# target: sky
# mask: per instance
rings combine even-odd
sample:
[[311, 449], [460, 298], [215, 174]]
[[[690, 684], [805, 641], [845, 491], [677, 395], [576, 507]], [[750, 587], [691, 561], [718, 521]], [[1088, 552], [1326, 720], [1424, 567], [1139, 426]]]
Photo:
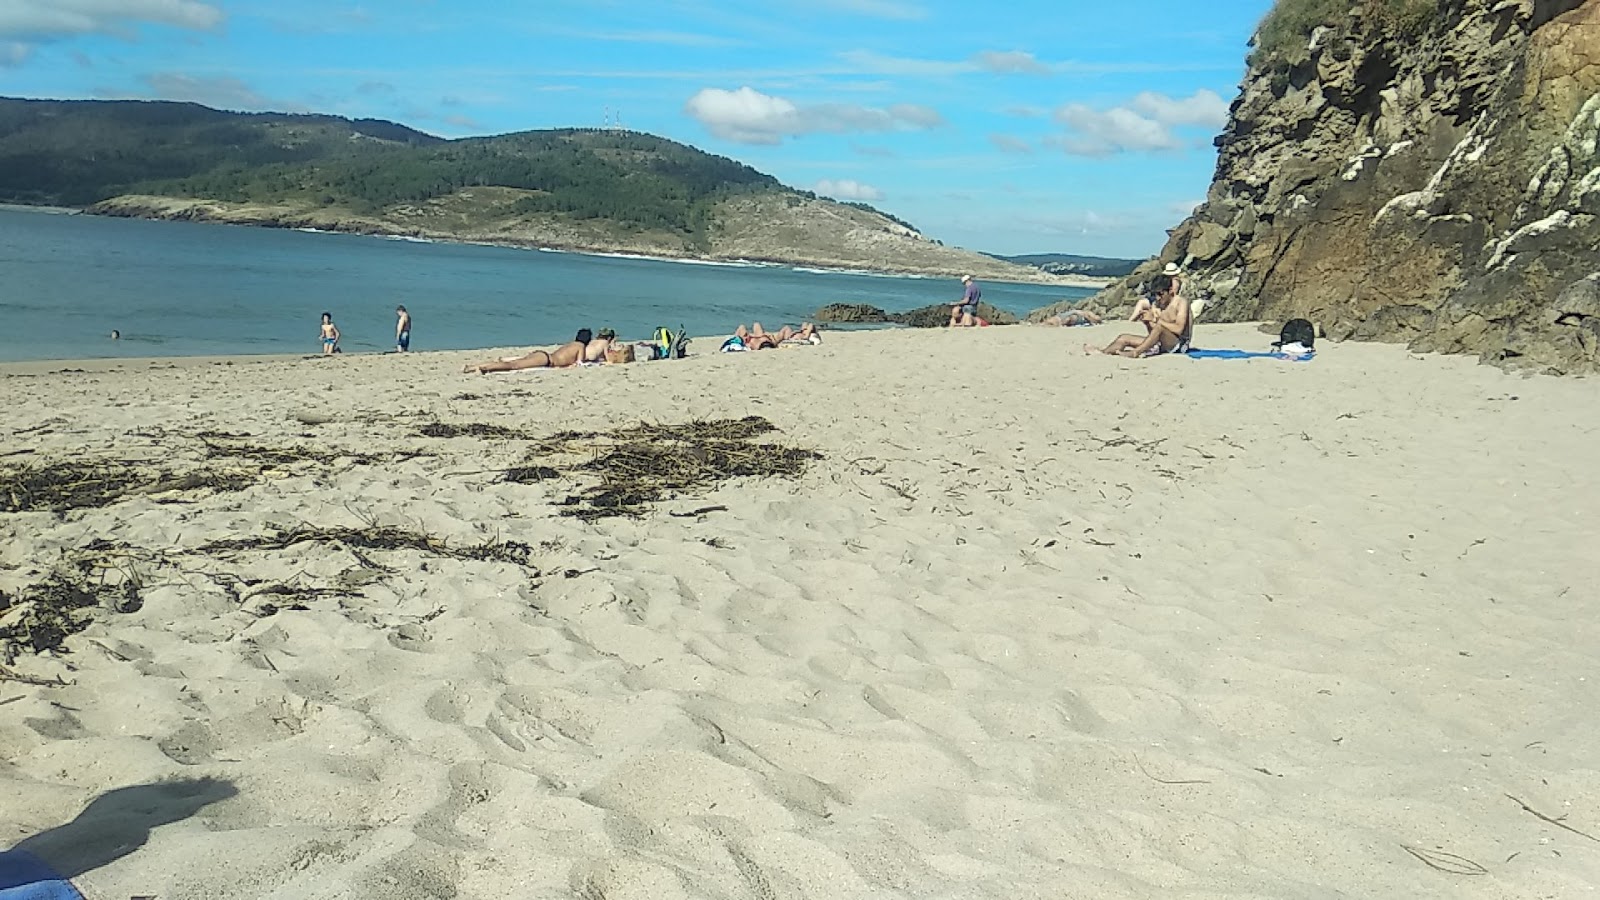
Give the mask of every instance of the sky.
[[37, 98], [185, 100], [233, 110], [309, 112], [390, 119], [446, 138], [606, 124], [656, 134], [743, 162], [790, 185], [837, 199], [868, 202], [948, 244], [997, 254], [1064, 253], [1140, 258], [1157, 253], [1171, 229], [1204, 198], [1217, 160], [1214, 145], [1244, 72], [1247, 44], [1271, 0], [1115, 0], [1108, 2], [925, 0], [230, 0], [0, 0], [0, 95]]

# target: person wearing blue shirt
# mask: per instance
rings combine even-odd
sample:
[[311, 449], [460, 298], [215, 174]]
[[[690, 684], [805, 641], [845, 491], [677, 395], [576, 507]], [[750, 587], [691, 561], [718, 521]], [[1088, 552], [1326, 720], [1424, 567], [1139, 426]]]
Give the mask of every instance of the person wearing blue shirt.
[[962, 280], [965, 287], [962, 299], [951, 307], [951, 316], [948, 327], [971, 327], [977, 324], [976, 314], [978, 305], [981, 299], [981, 290], [971, 274], [963, 276]]

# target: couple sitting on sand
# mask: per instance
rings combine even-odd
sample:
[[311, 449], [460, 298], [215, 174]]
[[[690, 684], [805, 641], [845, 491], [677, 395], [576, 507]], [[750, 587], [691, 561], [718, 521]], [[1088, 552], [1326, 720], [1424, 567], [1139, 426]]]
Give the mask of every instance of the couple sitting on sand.
[[585, 363], [622, 362], [615, 345], [616, 336], [614, 331], [608, 328], [600, 331], [596, 338], [589, 328], [579, 329], [573, 340], [553, 350], [536, 349], [521, 357], [493, 360], [478, 364], [470, 364], [464, 367], [463, 372], [482, 374], [538, 368], [569, 368]]
[[732, 352], [776, 348], [786, 343], [798, 343], [819, 344], [823, 341], [814, 324], [804, 322], [799, 329], [786, 325], [777, 333], [766, 332], [760, 322], [754, 322], [748, 330], [742, 323], [738, 326], [733, 336], [726, 340], [720, 349], [725, 352]]
[[1141, 322], [1147, 329], [1146, 335], [1121, 335], [1102, 350], [1085, 344], [1085, 353], [1101, 353], [1136, 358], [1172, 353], [1186, 353], [1189, 349], [1193, 325], [1189, 301], [1180, 295], [1177, 279], [1164, 273], [1154, 279], [1151, 300], [1141, 300], [1134, 313], [1134, 319]]

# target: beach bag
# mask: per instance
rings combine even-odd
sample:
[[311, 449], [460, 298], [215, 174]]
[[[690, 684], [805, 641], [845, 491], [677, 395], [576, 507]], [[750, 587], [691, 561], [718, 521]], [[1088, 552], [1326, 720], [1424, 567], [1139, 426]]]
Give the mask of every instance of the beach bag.
[[656, 328], [652, 343], [655, 350], [654, 359], [680, 359], [686, 356], [689, 339], [683, 326], [676, 332], [664, 326]]
[[1316, 335], [1315, 328], [1310, 321], [1302, 318], [1288, 320], [1282, 327], [1279, 340], [1272, 345], [1276, 347], [1281, 347], [1289, 344], [1298, 343], [1308, 349], [1313, 348]]

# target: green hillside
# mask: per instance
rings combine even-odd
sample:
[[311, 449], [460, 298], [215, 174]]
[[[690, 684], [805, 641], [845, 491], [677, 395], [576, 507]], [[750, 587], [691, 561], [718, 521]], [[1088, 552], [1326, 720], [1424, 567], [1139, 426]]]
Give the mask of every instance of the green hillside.
[[0, 202], [84, 207], [117, 196], [132, 194], [342, 211], [353, 216], [386, 219], [399, 210], [475, 188], [498, 188], [496, 215], [597, 223], [621, 232], [644, 230], [683, 236], [691, 245], [702, 242], [721, 198], [752, 191], [787, 190], [775, 179], [735, 161], [654, 136], [615, 130], [565, 129], [446, 141], [393, 123], [328, 116], [229, 113], [190, 104], [128, 101], [49, 101], [0, 99]]
[[83, 206], [158, 182], [225, 170], [369, 156], [384, 150], [417, 148], [441, 144], [443, 140], [391, 122], [312, 115], [230, 113], [188, 103], [129, 101], [61, 101], [0, 98], [0, 202], [42, 205]]

